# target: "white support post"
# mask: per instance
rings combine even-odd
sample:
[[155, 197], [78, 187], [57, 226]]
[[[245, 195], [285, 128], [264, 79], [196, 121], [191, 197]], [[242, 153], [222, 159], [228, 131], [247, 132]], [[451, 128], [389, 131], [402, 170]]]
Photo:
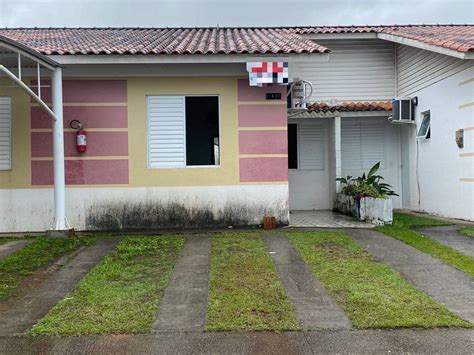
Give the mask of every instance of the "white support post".
[[54, 190], [55, 218], [54, 229], [58, 231], [63, 231], [71, 228], [70, 227], [66, 217], [65, 208], [65, 173], [64, 150], [63, 112], [62, 78], [62, 72], [61, 68], [55, 68], [52, 74], [52, 101], [53, 111], [57, 119], [53, 121], [53, 147], [54, 169]]
[[[335, 141], [334, 139], [335, 145], [335, 172], [336, 178], [337, 178], [341, 177], [342, 173], [341, 150], [341, 117], [335, 117], [334, 119], [334, 123]], [[336, 193], [339, 193], [341, 189], [341, 183], [338, 181], [336, 181]]]

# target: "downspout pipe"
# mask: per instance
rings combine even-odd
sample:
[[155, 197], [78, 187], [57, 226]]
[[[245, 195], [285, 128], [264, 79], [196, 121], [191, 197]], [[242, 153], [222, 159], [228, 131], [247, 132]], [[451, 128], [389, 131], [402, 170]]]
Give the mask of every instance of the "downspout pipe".
[[64, 150], [63, 110], [62, 68], [56, 67], [52, 73], [52, 106], [54, 114], [56, 118], [53, 122], [53, 148], [54, 170], [54, 192], [55, 214], [54, 231], [65, 231], [70, 229], [70, 227], [66, 217], [65, 206], [65, 173]]

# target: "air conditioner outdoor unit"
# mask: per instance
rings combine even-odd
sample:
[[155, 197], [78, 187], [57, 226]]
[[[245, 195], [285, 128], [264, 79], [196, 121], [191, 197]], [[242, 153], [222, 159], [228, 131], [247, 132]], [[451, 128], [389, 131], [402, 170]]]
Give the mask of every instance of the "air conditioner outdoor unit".
[[413, 98], [397, 98], [392, 101], [392, 115], [389, 120], [393, 123], [415, 123], [415, 107], [417, 104], [417, 97]]

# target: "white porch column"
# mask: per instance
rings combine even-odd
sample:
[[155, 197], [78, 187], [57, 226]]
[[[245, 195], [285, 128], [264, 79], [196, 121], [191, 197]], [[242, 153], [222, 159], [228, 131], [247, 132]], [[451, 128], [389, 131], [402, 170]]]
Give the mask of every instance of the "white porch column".
[[[342, 173], [341, 152], [341, 117], [335, 117], [334, 119], [335, 145], [335, 172], [336, 178], [337, 178], [341, 177]], [[338, 181], [336, 181], [336, 193], [339, 193], [341, 188], [340, 185], [342, 184]]]
[[65, 207], [65, 173], [64, 150], [63, 110], [62, 79], [62, 71], [59, 67], [54, 69], [52, 76], [52, 105], [53, 111], [57, 119], [53, 121], [53, 147], [54, 169], [54, 191], [55, 219], [53, 229], [58, 231], [70, 229], [66, 216]]

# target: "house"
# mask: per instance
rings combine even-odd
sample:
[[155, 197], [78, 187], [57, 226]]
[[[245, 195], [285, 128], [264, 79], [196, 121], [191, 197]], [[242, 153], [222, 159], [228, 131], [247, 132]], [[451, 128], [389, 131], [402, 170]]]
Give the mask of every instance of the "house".
[[[403, 26], [362, 26], [259, 28], [100, 28], [0, 29], [0, 63], [6, 76], [0, 76], [0, 232], [36, 231], [74, 227], [79, 230], [100, 230], [259, 224], [265, 214], [275, 216], [280, 224], [288, 224], [291, 210], [331, 209], [337, 189], [336, 176], [358, 175], [380, 160], [381, 173], [400, 195], [394, 198], [394, 206], [474, 221], [474, 25], [411, 25]], [[310, 83], [306, 110], [287, 108], [287, 83], [253, 86], [249, 84], [249, 63], [272, 63], [285, 64], [290, 85], [300, 79]], [[388, 119], [392, 116], [392, 99], [396, 97], [417, 98], [413, 123], [395, 124]], [[82, 124], [87, 135], [87, 150], [77, 152], [78, 123]]]

